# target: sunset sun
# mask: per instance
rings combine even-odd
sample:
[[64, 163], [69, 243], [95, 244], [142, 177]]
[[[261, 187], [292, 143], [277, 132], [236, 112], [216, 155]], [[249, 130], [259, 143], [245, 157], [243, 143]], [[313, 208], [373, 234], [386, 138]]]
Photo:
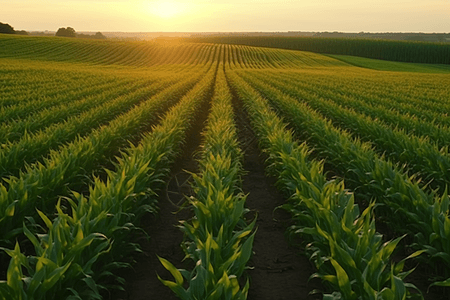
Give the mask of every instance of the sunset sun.
[[150, 13], [161, 18], [168, 19], [166, 18], [171, 18], [179, 15], [184, 11], [182, 3], [178, 3], [170, 1], [154, 1], [156, 2], [152, 2], [148, 5], [148, 9]]

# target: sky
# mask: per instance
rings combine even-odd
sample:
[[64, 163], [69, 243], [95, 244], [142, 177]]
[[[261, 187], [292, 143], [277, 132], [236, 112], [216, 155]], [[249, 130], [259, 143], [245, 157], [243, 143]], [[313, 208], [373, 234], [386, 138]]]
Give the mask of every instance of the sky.
[[154, 0], [26, 0], [0, 0], [0, 22], [10, 24], [16, 30], [41, 31], [55, 31], [59, 28], [70, 26], [77, 31], [126, 32], [205, 32], [316, 31], [365, 32], [450, 32], [450, 0], [416, 0], [412, 1], [398, 0], [288, 0], [281, 1], [265, 0], [172, 0], [168, 1]]

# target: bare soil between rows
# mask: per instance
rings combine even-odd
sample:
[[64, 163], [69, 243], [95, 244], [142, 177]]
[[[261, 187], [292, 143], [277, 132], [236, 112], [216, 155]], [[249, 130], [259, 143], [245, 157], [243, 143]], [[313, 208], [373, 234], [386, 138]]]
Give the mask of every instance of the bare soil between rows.
[[[266, 176], [264, 170], [264, 159], [249, 128], [247, 119], [239, 106], [237, 122], [241, 144], [245, 147], [244, 166], [246, 174], [243, 178], [243, 192], [247, 194], [247, 206], [251, 211], [246, 217], [249, 222], [257, 215], [257, 232], [255, 236], [253, 250], [254, 254], [248, 264], [249, 268], [244, 275], [250, 279], [249, 300], [320, 299], [319, 295], [309, 295], [312, 290], [320, 288], [320, 282], [313, 280], [309, 282], [309, 277], [314, 271], [312, 265], [302, 253], [302, 247], [290, 246], [285, 236], [285, 231], [289, 218], [288, 213], [274, 209], [285, 201], [274, 185], [274, 180]], [[126, 281], [125, 292], [113, 292], [109, 298], [117, 300], [178, 299], [172, 291], [158, 280], [157, 274], [168, 281], [174, 279], [164, 268], [156, 256], [163, 257], [171, 262], [178, 268], [192, 269], [192, 262], [188, 260], [183, 262], [184, 253], [180, 245], [183, 239], [183, 234], [177, 226], [180, 220], [187, 220], [193, 216], [189, 209], [181, 209], [173, 204], [183, 199], [181, 193], [190, 194], [189, 186], [183, 182], [190, 179], [188, 172], [198, 172], [196, 156], [202, 143], [201, 134], [209, 107], [202, 107], [203, 113], [188, 136], [183, 153], [175, 164], [170, 178], [167, 183], [167, 190], [160, 192], [159, 203], [160, 210], [158, 215], [144, 218], [141, 225], [150, 236], [149, 240], [143, 238], [139, 241], [143, 251], [134, 257], [136, 262], [133, 269], [124, 271], [121, 275]]]
[[254, 254], [248, 263], [251, 268], [248, 272], [250, 279], [250, 288], [248, 296], [248, 300], [254, 300], [321, 299], [321, 294], [310, 294], [315, 290], [322, 288], [318, 280], [309, 280], [310, 276], [314, 273], [314, 269], [309, 260], [302, 254], [304, 247], [300, 246], [299, 241], [289, 242], [285, 233], [287, 228], [290, 224], [290, 215], [285, 211], [277, 208], [285, 202], [285, 197], [275, 188], [275, 180], [266, 175], [264, 167], [265, 157], [258, 148], [258, 143], [249, 123], [248, 119], [239, 102], [235, 98], [236, 116], [236, 121], [239, 131], [239, 138], [244, 150], [244, 169], [247, 173], [243, 178], [243, 192], [247, 195], [246, 206], [254, 212], [257, 217], [257, 232], [255, 236], [253, 248]]
[[[249, 222], [257, 216], [257, 232], [254, 239], [253, 254], [248, 264], [248, 269], [244, 275], [249, 278], [250, 284], [248, 300], [277, 300], [300, 299], [311, 300], [322, 299], [322, 295], [313, 291], [324, 289], [319, 279], [310, 280], [310, 276], [315, 272], [313, 265], [303, 253], [304, 249], [299, 240], [289, 241], [285, 233], [290, 223], [290, 215], [278, 207], [285, 202], [285, 197], [275, 188], [275, 180], [265, 174], [264, 167], [265, 156], [258, 148], [257, 141], [242, 106], [235, 98], [234, 103], [240, 143], [244, 152], [243, 166], [246, 173], [243, 177], [243, 191], [247, 196], [246, 205], [251, 211], [246, 217]], [[150, 239], [143, 238], [138, 241], [142, 248], [142, 252], [134, 256], [135, 264], [133, 269], [124, 270], [121, 275], [126, 281], [125, 291], [112, 292], [107, 298], [115, 300], [179, 299], [171, 290], [160, 282], [157, 275], [167, 280], [173, 280], [173, 276], [160, 264], [157, 255], [171, 261], [177, 268], [193, 269], [193, 262], [188, 259], [184, 261], [184, 253], [180, 245], [183, 240], [183, 234], [177, 226], [181, 220], [188, 220], [194, 215], [188, 207], [181, 207], [185, 195], [192, 195], [189, 172], [198, 172], [197, 155], [202, 144], [202, 133], [209, 110], [209, 103], [202, 108], [202, 114], [197, 119], [186, 140], [182, 154], [175, 163], [165, 189], [160, 193], [159, 200], [160, 211], [157, 216], [150, 215], [142, 220], [141, 227], [145, 229]], [[445, 293], [434, 288], [427, 292], [426, 272], [420, 267], [409, 276], [407, 281], [414, 283], [422, 292], [426, 300], [445, 300]]]

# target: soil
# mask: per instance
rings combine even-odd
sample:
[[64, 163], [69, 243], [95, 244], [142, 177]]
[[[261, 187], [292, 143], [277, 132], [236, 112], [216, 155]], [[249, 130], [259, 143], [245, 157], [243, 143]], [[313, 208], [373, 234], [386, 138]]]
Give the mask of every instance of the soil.
[[179, 299], [171, 290], [160, 282], [158, 275], [165, 280], [174, 281], [173, 277], [160, 263], [158, 256], [166, 259], [178, 268], [193, 269], [192, 263], [188, 260], [183, 262], [184, 253], [180, 245], [183, 240], [183, 234], [177, 226], [181, 220], [189, 220], [193, 215], [191, 211], [183, 205], [186, 196], [192, 195], [190, 184], [190, 173], [198, 172], [197, 154], [202, 143], [202, 132], [211, 104], [208, 101], [198, 110], [204, 112], [197, 117], [193, 126], [187, 134], [186, 142], [183, 146], [182, 154], [177, 159], [172, 167], [170, 176], [166, 183], [166, 188], [159, 194], [159, 212], [157, 216], [150, 215], [142, 219], [140, 227], [144, 229], [151, 239], [142, 239], [141, 246], [143, 252], [135, 256], [135, 264], [132, 270], [125, 271], [121, 276], [126, 280], [125, 291], [112, 294], [109, 299], [120, 300], [162, 299], [166, 300]]
[[[285, 232], [288, 225], [289, 215], [283, 211], [274, 209], [283, 203], [284, 198], [274, 185], [274, 180], [264, 174], [264, 160], [253, 134], [249, 128], [247, 119], [239, 106], [237, 119], [240, 141], [245, 150], [244, 167], [246, 174], [243, 178], [243, 190], [247, 195], [247, 206], [251, 211], [246, 218], [250, 221], [257, 216], [257, 231], [254, 241], [254, 254], [248, 264], [250, 268], [244, 275], [250, 278], [249, 300], [320, 299], [319, 295], [309, 295], [313, 290], [322, 288], [316, 280], [309, 281], [309, 276], [315, 272], [308, 259], [302, 255], [302, 246], [290, 246], [285, 236]], [[143, 251], [134, 258], [136, 262], [133, 269], [125, 271], [120, 275], [127, 281], [124, 292], [114, 292], [108, 299], [120, 300], [167, 299], [178, 299], [172, 291], [158, 280], [157, 274], [168, 281], [174, 279], [160, 263], [157, 256], [166, 258], [178, 268], [192, 269], [192, 263], [188, 260], [182, 262], [185, 254], [180, 246], [184, 234], [176, 227], [180, 220], [187, 220], [192, 217], [192, 212], [188, 209], [180, 207], [183, 202], [183, 194], [190, 195], [189, 180], [190, 175], [185, 171], [194, 172], [198, 171], [196, 156], [201, 146], [201, 133], [209, 107], [203, 107], [204, 116], [197, 119], [194, 127], [189, 135], [182, 155], [175, 164], [166, 189], [159, 197], [160, 210], [158, 216], [144, 218], [141, 225], [150, 236], [149, 240], [145, 239], [140, 243]]]
[[[321, 293], [313, 292], [324, 290], [319, 279], [308, 280], [315, 271], [313, 266], [303, 253], [301, 241], [289, 241], [285, 234], [290, 218], [289, 214], [278, 207], [284, 203], [285, 197], [275, 188], [275, 180], [265, 174], [264, 167], [265, 155], [259, 150], [255, 136], [250, 127], [248, 119], [238, 101], [234, 101], [240, 144], [245, 153], [243, 166], [246, 173], [243, 179], [243, 191], [247, 196], [246, 205], [251, 211], [245, 218], [250, 222], [257, 216], [257, 230], [254, 241], [253, 254], [248, 264], [248, 269], [244, 275], [251, 282], [247, 300], [268, 300], [301, 299], [309, 300], [322, 299]], [[132, 270], [125, 270], [121, 275], [126, 281], [125, 292], [115, 292], [104, 298], [114, 300], [179, 299], [171, 290], [159, 281], [157, 274], [167, 280], [173, 280], [172, 276], [160, 263], [157, 256], [163, 257], [174, 264], [177, 268], [192, 269], [194, 264], [189, 260], [183, 261], [184, 253], [180, 245], [183, 240], [183, 234], [177, 226], [180, 220], [189, 220], [193, 214], [189, 208], [183, 205], [185, 197], [193, 194], [190, 185], [190, 173], [198, 172], [197, 156], [202, 142], [202, 133], [209, 109], [208, 103], [201, 109], [204, 113], [197, 120], [189, 134], [182, 154], [175, 163], [165, 189], [159, 196], [160, 211], [157, 216], [150, 215], [142, 220], [141, 226], [150, 236], [150, 240], [143, 238], [139, 241], [143, 251], [134, 257], [136, 263]], [[448, 293], [442, 288], [434, 287], [427, 292], [429, 272], [419, 265], [418, 269], [409, 276], [407, 281], [416, 285], [423, 293], [425, 300], [441, 300], [448, 299]], [[409, 262], [406, 269], [416, 267]], [[398, 253], [399, 257], [405, 257], [404, 253]]]
[[[247, 117], [241, 113], [237, 113], [237, 119], [240, 141], [245, 152], [243, 168], [247, 173], [243, 180], [243, 192], [248, 195], [246, 202], [248, 208], [254, 212], [257, 217], [257, 232], [255, 236], [253, 248], [254, 254], [249, 262], [251, 268], [248, 272], [250, 279], [250, 288], [248, 296], [248, 300], [320, 299], [321, 295], [310, 295], [314, 290], [321, 289], [320, 282], [313, 280], [309, 281], [309, 277], [314, 273], [314, 269], [309, 260], [302, 254], [304, 247], [300, 246], [298, 242], [294, 245], [290, 245], [285, 235], [286, 228], [289, 224], [290, 217], [287, 212], [276, 208], [284, 203], [285, 199], [275, 186], [275, 180], [266, 175], [264, 169], [264, 157], [258, 148], [256, 139], [248, 123]], [[237, 111], [243, 111], [238, 107]]]

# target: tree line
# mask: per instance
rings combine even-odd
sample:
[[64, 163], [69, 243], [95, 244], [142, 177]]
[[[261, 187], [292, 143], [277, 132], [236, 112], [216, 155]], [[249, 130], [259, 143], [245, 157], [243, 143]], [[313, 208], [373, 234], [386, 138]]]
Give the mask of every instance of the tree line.
[[[76, 37], [81, 38], [102, 39], [106, 39], [106, 35], [105, 37], [101, 32], [97, 32], [97, 33], [93, 35], [76, 33], [75, 29], [71, 27], [62, 27], [57, 30], [55, 36], [64, 37]], [[27, 32], [23, 30], [18, 31], [13, 28], [10, 24], [0, 22], [0, 34], [15, 34], [28, 35], [28, 32]]]
[[14, 30], [14, 28], [10, 25], [6, 23], [1, 23], [0, 21], [0, 33], [7, 34], [16, 34], [27, 35], [28, 33], [26, 31], [22, 30], [18, 31]]
[[55, 36], [64, 37], [75, 37], [82, 38], [101, 39], [106, 39], [106, 35], [105, 37], [101, 32], [98, 32], [94, 35], [84, 34], [76, 33], [75, 29], [71, 27], [65, 27], [67, 28], [62, 27], [58, 29], [55, 35]]

